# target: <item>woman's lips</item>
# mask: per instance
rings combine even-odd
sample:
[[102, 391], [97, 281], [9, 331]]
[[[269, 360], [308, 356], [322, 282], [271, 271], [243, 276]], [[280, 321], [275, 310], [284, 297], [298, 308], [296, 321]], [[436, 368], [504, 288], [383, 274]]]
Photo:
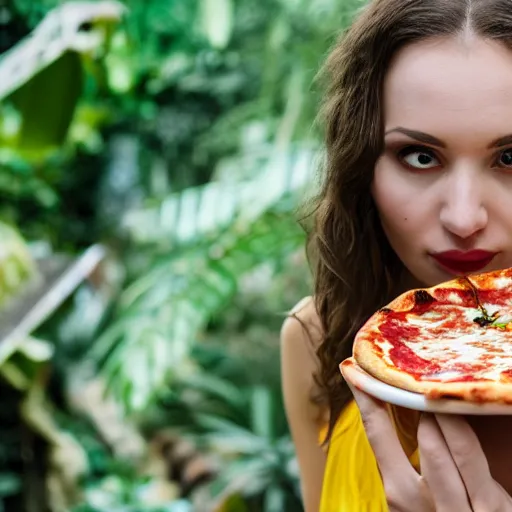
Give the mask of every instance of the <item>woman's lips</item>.
[[445, 270], [451, 273], [462, 274], [477, 272], [483, 269], [491, 263], [491, 262], [498, 253], [480, 250], [474, 250], [472, 251], [448, 251], [431, 254], [431, 257]]

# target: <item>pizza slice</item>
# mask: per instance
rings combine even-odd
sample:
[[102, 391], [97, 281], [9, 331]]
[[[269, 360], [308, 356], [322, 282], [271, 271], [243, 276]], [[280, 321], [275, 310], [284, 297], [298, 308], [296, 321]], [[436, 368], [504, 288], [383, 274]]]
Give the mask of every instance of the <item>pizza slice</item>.
[[403, 389], [423, 394], [429, 399], [453, 398], [474, 402], [489, 402], [512, 403], [512, 268], [468, 277], [464, 276], [430, 288], [408, 291], [374, 314], [355, 336], [353, 353], [354, 359], [367, 373], [384, 382]]

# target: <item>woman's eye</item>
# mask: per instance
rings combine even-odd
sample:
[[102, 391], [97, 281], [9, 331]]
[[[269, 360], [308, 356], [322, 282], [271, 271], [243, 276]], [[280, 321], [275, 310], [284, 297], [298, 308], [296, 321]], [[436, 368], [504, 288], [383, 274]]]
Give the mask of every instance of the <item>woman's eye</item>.
[[[426, 170], [436, 168], [441, 164], [433, 153], [425, 148], [419, 148], [409, 147], [399, 152], [399, 159], [409, 167], [420, 170]], [[511, 153], [511, 166], [512, 164], [512, 151]]]
[[499, 157], [498, 158], [498, 162], [499, 166], [504, 167], [511, 169], [512, 169], [512, 148], [510, 148], [500, 153]]

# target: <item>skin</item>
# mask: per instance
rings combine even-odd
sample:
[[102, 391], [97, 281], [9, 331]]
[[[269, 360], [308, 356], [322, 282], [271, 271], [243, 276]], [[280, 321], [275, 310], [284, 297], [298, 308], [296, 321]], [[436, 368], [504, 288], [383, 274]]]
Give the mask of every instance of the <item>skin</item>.
[[[512, 56], [509, 50], [497, 43], [469, 36], [422, 42], [408, 47], [398, 54], [389, 71], [384, 87], [385, 131], [385, 149], [376, 166], [372, 192], [386, 234], [393, 248], [409, 271], [412, 283], [430, 287], [453, 277], [429, 256], [439, 251], [482, 249], [499, 253], [483, 271], [512, 267], [512, 136]], [[368, 437], [378, 460], [392, 511], [409, 510], [408, 505], [413, 501], [417, 511], [484, 510], [512, 511], [512, 500], [504, 489], [512, 493], [512, 479], [506, 463], [512, 453], [506, 442], [512, 423], [508, 416], [495, 419], [423, 414], [418, 435], [423, 475], [417, 475], [407, 460], [382, 403], [357, 390], [357, 373], [349, 369], [345, 377], [352, 388], [363, 418]], [[418, 131], [425, 135], [411, 134], [407, 130]]]
[[[512, 92], [512, 54], [503, 46], [465, 33], [461, 36], [419, 42], [404, 48], [395, 58], [386, 77], [383, 94], [385, 129], [385, 148], [376, 165], [372, 192], [384, 230], [393, 248], [409, 272], [406, 288], [434, 285], [452, 278], [429, 254], [440, 251], [482, 249], [499, 253], [484, 271], [512, 266]], [[505, 442], [512, 428], [510, 417], [489, 417], [423, 416], [418, 434], [423, 475], [417, 475], [404, 454], [383, 405], [358, 389], [357, 374], [349, 371], [344, 377], [352, 388], [383, 477], [391, 511], [409, 511], [413, 502], [415, 511], [512, 511], [512, 474], [506, 464], [512, 457], [512, 447]], [[298, 457], [306, 512], [318, 512], [326, 457], [318, 444], [318, 431], [326, 420], [326, 411], [318, 409], [309, 399], [316, 385], [312, 377], [319, 364], [300, 322], [289, 317], [283, 326], [281, 337], [283, 394], [287, 416]], [[296, 311], [301, 323], [314, 327], [319, 321], [312, 302], [306, 300]], [[422, 142], [398, 128], [424, 133]], [[313, 346], [321, 342], [321, 334], [312, 328]]]
[[[470, 39], [453, 38], [422, 42], [407, 47], [398, 54], [389, 71], [384, 86], [385, 150], [376, 165], [372, 192], [386, 234], [393, 248], [418, 284], [430, 286], [454, 277], [438, 266], [429, 254], [452, 249], [464, 250], [481, 249], [499, 253], [483, 271], [512, 267], [512, 216], [509, 211], [512, 200], [512, 75], [512, 54], [504, 46], [476, 38]], [[419, 131], [439, 140], [445, 147], [425, 143], [395, 130], [401, 128]], [[497, 140], [510, 136], [504, 146], [488, 148]], [[412, 144], [420, 147], [407, 150]]]
[[[319, 362], [315, 354], [315, 350], [321, 341], [319, 321], [311, 298], [304, 298], [292, 311], [298, 319], [288, 317], [284, 322], [281, 333], [281, 381], [285, 409], [300, 468], [302, 497], [305, 512], [318, 512], [320, 504], [322, 484], [326, 460], [326, 455], [320, 447], [320, 428], [328, 423], [328, 414], [310, 400], [311, 394], [317, 391], [313, 375], [319, 370]], [[303, 329], [303, 325], [308, 327], [311, 339]]]
[[421, 465], [421, 476], [416, 472], [403, 451], [384, 404], [358, 389], [358, 371], [350, 368], [343, 369], [343, 375], [350, 386], [361, 413], [367, 436], [375, 454], [382, 477], [390, 512], [406, 512], [411, 510], [411, 503], [414, 503], [414, 510], [420, 512], [512, 512], [512, 499], [502, 486], [492, 476], [488, 461], [477, 436], [472, 428], [461, 416], [423, 414], [419, 423], [418, 437]]

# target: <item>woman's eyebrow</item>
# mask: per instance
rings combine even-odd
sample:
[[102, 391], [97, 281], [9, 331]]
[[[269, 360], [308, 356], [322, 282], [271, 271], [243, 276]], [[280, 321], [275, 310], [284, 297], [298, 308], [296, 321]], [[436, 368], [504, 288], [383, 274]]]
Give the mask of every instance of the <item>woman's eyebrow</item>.
[[[395, 132], [401, 133], [420, 142], [439, 147], [445, 148], [446, 146], [441, 140], [427, 133], [402, 127], [397, 127], [386, 131], [385, 135]], [[512, 134], [509, 134], [496, 139], [488, 145], [487, 149], [498, 148], [510, 145], [512, 144]]]
[[[385, 135], [392, 133], [397, 132], [401, 133], [407, 136], [420, 142], [439, 147], [444, 148], [447, 146], [441, 140], [433, 136], [423, 132], [415, 130], [408, 129], [403, 127], [397, 127], [386, 131]], [[511, 138], [512, 141], [512, 135]]]
[[488, 147], [488, 149], [495, 148], [497, 148], [505, 146], [512, 144], [512, 134], [511, 134], [504, 136], [497, 139], [492, 142]]

